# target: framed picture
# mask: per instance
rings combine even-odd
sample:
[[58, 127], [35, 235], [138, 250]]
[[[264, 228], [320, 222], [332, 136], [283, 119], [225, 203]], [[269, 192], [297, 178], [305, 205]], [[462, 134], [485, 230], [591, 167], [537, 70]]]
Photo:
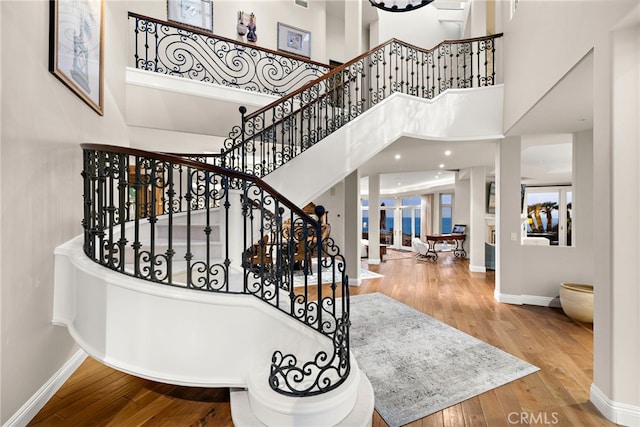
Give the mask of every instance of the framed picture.
[[168, 20], [199, 29], [205, 30], [209, 32], [213, 32], [213, 2], [210, 0], [168, 0], [167, 7]]
[[492, 214], [496, 213], [495, 212], [495, 181], [493, 181], [488, 184], [487, 201], [487, 213]]
[[311, 32], [296, 28], [280, 22], [278, 22], [277, 46], [278, 50], [283, 51], [310, 58], [311, 56]]
[[104, 41], [104, 11], [103, 0], [50, 0], [49, 71], [99, 114], [104, 115], [103, 106], [104, 77], [103, 73]]

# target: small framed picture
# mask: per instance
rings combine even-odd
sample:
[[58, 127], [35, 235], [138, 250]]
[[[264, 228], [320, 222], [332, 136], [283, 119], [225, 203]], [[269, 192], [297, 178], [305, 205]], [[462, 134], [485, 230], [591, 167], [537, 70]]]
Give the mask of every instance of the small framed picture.
[[283, 51], [310, 58], [311, 56], [311, 33], [308, 31], [293, 27], [278, 21], [277, 50]]
[[213, 33], [213, 2], [210, 0], [168, 0], [167, 5], [167, 10], [168, 20]]

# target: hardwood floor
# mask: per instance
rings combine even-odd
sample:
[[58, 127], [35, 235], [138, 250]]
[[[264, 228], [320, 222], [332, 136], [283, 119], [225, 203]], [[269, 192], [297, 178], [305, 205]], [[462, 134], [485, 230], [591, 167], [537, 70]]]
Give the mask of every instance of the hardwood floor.
[[[494, 273], [469, 273], [467, 261], [458, 260], [447, 254], [441, 256], [437, 263], [420, 261], [396, 254], [380, 264], [365, 267], [385, 276], [364, 281], [361, 286], [351, 288], [352, 295], [380, 292], [529, 362], [539, 367], [540, 371], [465, 401], [412, 423], [409, 427], [452, 426], [506, 426], [547, 425], [570, 426], [612, 426], [589, 401], [589, 390], [592, 380], [592, 353], [593, 333], [591, 325], [577, 324], [564, 315], [560, 309], [500, 304], [493, 299]], [[28, 425], [37, 426], [232, 426], [228, 390], [191, 388], [156, 383], [119, 372], [88, 358]], [[373, 427], [388, 426], [375, 411], [373, 418]]]

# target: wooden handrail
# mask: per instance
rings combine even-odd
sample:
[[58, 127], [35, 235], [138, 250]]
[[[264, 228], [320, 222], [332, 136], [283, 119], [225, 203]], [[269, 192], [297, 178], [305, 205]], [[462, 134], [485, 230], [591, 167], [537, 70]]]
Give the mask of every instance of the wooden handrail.
[[132, 148], [105, 144], [85, 143], [80, 145], [83, 150], [88, 150], [101, 151], [153, 159], [168, 162], [174, 163], [234, 178], [251, 182], [269, 193], [297, 215], [317, 226], [317, 220], [313, 218], [271, 186], [256, 176], [233, 170], [210, 164], [195, 161], [184, 158], [179, 155], [154, 152]]
[[455, 43], [459, 44], [499, 38], [503, 36], [503, 32], [496, 34], [479, 37], [456, 40], [445, 40], [434, 47], [430, 49], [424, 49], [397, 39], [393, 38], [362, 54], [354, 58], [349, 61], [334, 68], [324, 75], [281, 98], [253, 112], [244, 118], [248, 120], [265, 112], [274, 107], [275, 105], [286, 102], [290, 98], [292, 98], [322, 81], [328, 79], [366, 57], [392, 43], [398, 43], [404, 46], [412, 48], [425, 53], [435, 51], [441, 46], [450, 43]]

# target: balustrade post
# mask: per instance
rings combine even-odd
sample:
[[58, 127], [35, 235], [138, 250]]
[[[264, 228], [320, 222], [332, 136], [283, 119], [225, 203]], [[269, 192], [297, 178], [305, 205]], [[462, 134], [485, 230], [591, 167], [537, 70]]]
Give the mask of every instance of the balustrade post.
[[246, 171], [246, 159], [247, 155], [246, 150], [246, 143], [245, 116], [247, 109], [245, 106], [240, 106], [239, 111], [241, 115], [241, 129], [240, 138], [241, 144], [239, 156], [241, 157], [241, 171]]

